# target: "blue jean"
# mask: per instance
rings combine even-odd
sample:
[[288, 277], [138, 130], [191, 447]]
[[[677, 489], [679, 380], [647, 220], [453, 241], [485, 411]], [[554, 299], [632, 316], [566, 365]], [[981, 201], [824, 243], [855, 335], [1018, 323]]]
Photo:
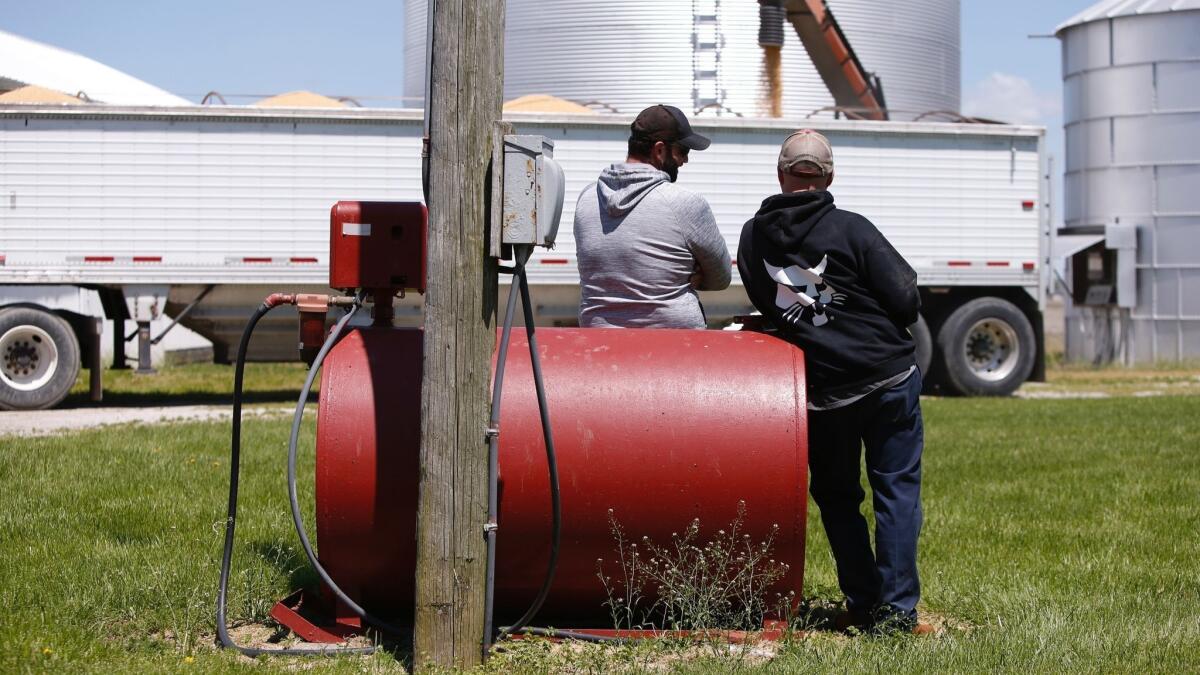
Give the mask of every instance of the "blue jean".
[[[839, 584], [851, 611], [872, 611], [907, 622], [915, 622], [920, 589], [916, 560], [918, 538], [922, 523], [920, 496], [923, 429], [919, 398], [923, 378], [916, 370], [906, 380], [890, 388], [878, 390], [844, 408], [809, 412], [809, 438], [810, 492], [818, 507], [836, 563]], [[866, 449], [866, 463], [875, 517], [875, 548], [872, 552], [867, 522], [860, 509], [865, 494], [860, 483], [860, 458], [863, 445]]]

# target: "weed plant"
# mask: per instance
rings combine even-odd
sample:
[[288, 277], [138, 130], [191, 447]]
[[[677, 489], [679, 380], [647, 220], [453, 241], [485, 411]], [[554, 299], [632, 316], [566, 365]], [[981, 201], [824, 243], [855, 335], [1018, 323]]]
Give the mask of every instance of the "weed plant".
[[610, 530], [615, 541], [617, 579], [605, 573], [603, 558], [597, 561], [597, 575], [607, 594], [606, 603], [616, 629], [719, 630], [759, 630], [769, 609], [784, 612], [794, 598], [794, 591], [785, 597], [776, 593], [774, 604], [769, 597], [770, 588], [788, 572], [788, 566], [771, 558], [777, 524], [762, 541], [755, 541], [745, 532], [746, 506], [744, 501], [738, 503], [735, 519], [724, 529], [719, 529], [708, 539], [703, 538], [700, 518], [694, 519], [679, 533], [672, 533], [670, 542], [661, 544], [643, 536], [640, 546], [630, 541], [627, 533], [610, 508], [608, 515]]

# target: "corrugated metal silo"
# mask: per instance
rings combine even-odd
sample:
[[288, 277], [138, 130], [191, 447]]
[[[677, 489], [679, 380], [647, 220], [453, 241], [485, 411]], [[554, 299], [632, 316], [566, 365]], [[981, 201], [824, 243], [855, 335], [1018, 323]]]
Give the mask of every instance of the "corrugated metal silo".
[[1064, 227], [1060, 234], [1106, 236], [1072, 258], [1075, 306], [1067, 321], [1067, 356], [1076, 360], [1121, 360], [1132, 363], [1200, 357], [1200, 0], [1106, 0], [1070, 19], [1055, 30], [1063, 45], [1066, 153]]
[[[758, 3], [754, 0], [673, 0], [667, 3], [638, 0], [507, 0], [505, 59], [505, 99], [542, 92], [582, 102], [594, 101], [623, 113], [634, 113], [650, 104], [669, 103], [692, 112], [714, 101], [720, 110], [749, 116], [763, 116], [766, 102], [761, 51], [757, 43]], [[913, 0], [901, 10], [877, 0], [828, 0], [831, 8], [866, 69], [880, 75], [889, 107], [898, 111], [892, 118], [909, 119], [922, 112], [934, 110], [958, 111], [960, 100], [959, 0]], [[833, 102], [795, 33], [788, 28], [783, 49], [784, 116], [798, 119]], [[408, 0], [405, 12], [405, 97], [422, 97], [426, 0]]]
[[405, 107], [422, 107], [424, 100], [427, 20], [427, 0], [406, 0], [404, 14], [403, 37], [404, 41], [403, 48], [404, 85], [403, 94]]
[[959, 112], [961, 77], [960, 8], [959, 0], [907, 0], [903, 3], [881, 2], [877, 0], [828, 0], [828, 4], [866, 69], [877, 73], [882, 80], [887, 106], [894, 111], [893, 119], [908, 119], [927, 111]]

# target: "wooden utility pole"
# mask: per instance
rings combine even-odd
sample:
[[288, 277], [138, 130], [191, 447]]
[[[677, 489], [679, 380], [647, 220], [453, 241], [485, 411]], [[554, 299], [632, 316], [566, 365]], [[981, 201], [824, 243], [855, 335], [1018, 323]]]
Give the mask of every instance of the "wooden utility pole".
[[428, 284], [424, 305], [424, 356], [421, 401], [421, 473], [418, 511], [414, 664], [419, 671], [433, 666], [468, 667], [480, 663], [484, 621], [485, 533], [488, 499], [488, 443], [490, 364], [495, 338], [497, 267], [487, 256], [486, 224], [493, 123], [502, 117], [504, 0], [431, 0], [433, 11], [431, 85], [429, 89], [430, 130]]

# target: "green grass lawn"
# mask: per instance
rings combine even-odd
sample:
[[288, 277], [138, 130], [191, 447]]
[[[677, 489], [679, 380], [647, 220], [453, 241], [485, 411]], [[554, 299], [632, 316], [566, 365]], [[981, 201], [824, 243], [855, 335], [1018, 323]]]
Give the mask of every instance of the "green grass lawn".
[[[92, 405], [121, 406], [206, 404], [231, 405], [234, 370], [232, 366], [219, 364], [192, 364], [181, 366], [160, 368], [156, 374], [140, 375], [131, 369], [103, 371], [104, 397], [100, 404], [91, 404], [88, 399], [88, 371], [82, 370], [68, 396], [60, 407], [68, 407]], [[307, 371], [307, 366], [298, 363], [250, 363], [246, 365], [244, 385], [246, 403], [295, 403]], [[319, 375], [313, 387], [319, 386]]]
[[[933, 638], [848, 638], [821, 631], [787, 643], [765, 668], [773, 672], [967, 672], [1200, 672], [1200, 396], [1180, 395], [1145, 398], [1117, 396], [1100, 400], [926, 399], [925, 524], [921, 545], [922, 611], [946, 628]], [[0, 438], [0, 660], [0, 672], [53, 670], [94, 672], [292, 670], [296, 662], [278, 657], [257, 663], [213, 649], [213, 610], [228, 474], [228, 422], [119, 427], [47, 438]], [[283, 477], [289, 419], [250, 419], [245, 427], [243, 498], [230, 611], [236, 621], [262, 621], [276, 598], [312, 580], [291, 528]], [[646, 647], [563, 651], [528, 645], [492, 661], [491, 670], [603, 672], [617, 667], [639, 669]], [[223, 401], [232, 371], [217, 365], [164, 370], [164, 380], [109, 378], [117, 390], [108, 397], [132, 403], [168, 390], [202, 400]], [[805, 595], [821, 603], [838, 599], [831, 558], [815, 510], [811, 511]], [[253, 366], [247, 379], [261, 401], [292, 397], [302, 372], [291, 366]], [[304, 667], [323, 672], [399, 669], [395, 655], [309, 660]], [[724, 672], [741, 663], [726, 656], [664, 661], [668, 669]], [[311, 440], [304, 448], [301, 475], [311, 476]]]

